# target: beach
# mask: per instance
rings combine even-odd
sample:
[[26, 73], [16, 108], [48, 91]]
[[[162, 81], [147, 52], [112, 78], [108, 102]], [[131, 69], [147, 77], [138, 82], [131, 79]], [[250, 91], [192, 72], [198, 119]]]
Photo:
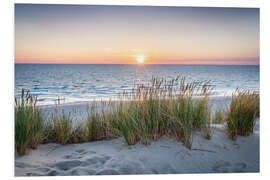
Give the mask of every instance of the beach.
[[164, 136], [155, 142], [151, 142], [150, 147], [139, 143], [133, 146], [128, 147], [124, 142], [122, 138], [106, 141], [100, 141], [78, 144], [61, 145], [57, 144], [47, 144], [39, 145], [36, 150], [31, 150], [28, 155], [20, 157], [16, 154], [15, 161], [15, 176], [38, 176], [93, 175], [106, 175], [129, 174], [159, 174], [204, 173], [229, 173], [252, 172], [259, 172], [259, 125], [257, 125], [255, 133], [247, 137], [238, 137], [236, 141], [232, 141], [227, 137], [223, 126], [213, 127], [214, 133], [211, 140], [206, 140], [200, 136], [194, 135], [192, 149], [188, 149], [181, 143], [176, 141], [174, 138], [170, 139]]
[[[90, 175], [106, 175], [129, 174], [165, 174], [210, 173], [227, 173], [256, 172], [260, 172], [259, 159], [259, 146], [260, 142], [259, 127], [259, 119], [257, 119], [253, 134], [245, 137], [238, 136], [235, 142], [229, 139], [225, 128], [225, 124], [211, 124], [212, 138], [209, 140], [205, 139], [199, 132], [194, 132], [192, 139], [192, 146], [190, 151], [182, 142], [177, 142], [174, 137], [169, 138], [165, 136], [160, 137], [157, 141], [151, 141], [148, 146], [139, 142], [134, 145], [128, 146], [125, 142], [123, 137], [110, 140], [106, 140], [82, 143], [78, 144], [70, 144], [62, 145], [54, 143], [42, 144], [38, 145], [37, 149], [29, 151], [28, 155], [20, 156], [15, 153], [15, 176], [55, 176]], [[70, 112], [73, 109], [77, 109], [77, 118], [84, 115], [79, 113], [85, 111], [86, 104], [68, 104], [60, 107]], [[225, 106], [230, 102], [227, 98], [211, 100], [216, 108], [222, 104]], [[53, 110], [53, 106], [43, 107], [48, 114]]]
[[54, 4], [33, 4], [16, 3], [14, 7], [14, 42], [16, 46], [14, 52], [14, 87], [13, 91], [14, 107], [14, 176], [70, 176], [93, 175], [168, 174], [225, 173], [260, 173], [260, 31], [260, 9], [256, 8], [153, 6]]
[[[21, 141], [27, 143], [27, 139], [31, 140], [24, 152], [23, 144], [16, 149], [21, 151], [21, 156], [15, 152], [15, 176], [63, 176], [86, 175], [158, 174], [218, 173], [260, 172], [259, 146], [260, 142], [259, 121], [259, 93], [258, 66], [152, 66], [142, 67], [113, 65], [90, 65], [86, 66], [76, 65], [17, 65], [18, 70], [15, 97], [20, 98], [20, 88], [25, 88], [29, 90], [31, 95], [28, 99], [32, 99], [32, 95], [37, 97], [37, 106], [42, 114], [43, 118], [36, 114], [37, 119], [36, 123], [45, 123], [45, 130], [42, 135], [45, 139], [39, 140], [37, 147], [30, 135]], [[139, 81], [144, 85], [136, 84], [137, 76], [124, 76], [130, 72], [136, 72], [141, 68], [153, 71], [145, 76], [144, 81]], [[247, 133], [245, 137], [234, 134], [235, 124], [241, 119], [238, 131], [244, 129], [243, 134]], [[182, 71], [187, 78], [183, 77], [166, 80], [167, 76], [172, 78], [177, 71]], [[234, 118], [231, 127], [227, 128], [227, 122], [224, 116]], [[253, 131], [244, 128], [253, 127], [253, 124], [245, 124], [253, 121], [254, 117], [258, 117]], [[218, 111], [223, 117], [223, 122], [214, 122]], [[164, 78], [152, 77], [161, 70], [166, 74]], [[123, 81], [115, 76], [118, 69], [123, 69], [119, 76], [127, 77]], [[26, 134], [18, 119], [18, 133]], [[23, 75], [25, 68], [31, 70], [32, 76]], [[192, 68], [199, 70], [202, 77], [195, 72], [189, 73]], [[238, 98], [230, 108], [233, 94]], [[29, 83], [25, 82], [30, 77], [38, 77]], [[91, 74], [106, 72], [111, 71], [103, 76]], [[39, 74], [38, 68], [45, 70], [43, 76]], [[59, 68], [62, 72], [56, 76], [55, 68]], [[244, 109], [239, 108], [239, 104], [249, 105]], [[235, 115], [229, 115], [228, 111], [238, 111]], [[64, 76], [70, 69], [74, 72], [68, 76]], [[44, 78], [45, 72], [50, 72], [51, 76]], [[236, 91], [239, 85], [243, 87], [241, 91]], [[206, 81], [211, 77], [217, 77], [211, 81]], [[18, 135], [18, 146], [20, 141], [20, 135]], [[77, 75], [84, 77], [78, 79]], [[130, 94], [127, 97], [124, 92]], [[24, 107], [20, 105], [16, 108]], [[250, 114], [243, 113], [245, 111]]]

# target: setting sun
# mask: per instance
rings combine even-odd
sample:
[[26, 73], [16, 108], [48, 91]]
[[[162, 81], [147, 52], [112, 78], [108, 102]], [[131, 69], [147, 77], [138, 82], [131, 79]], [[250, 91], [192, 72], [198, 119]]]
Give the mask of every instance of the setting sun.
[[137, 55], [136, 59], [137, 63], [141, 64], [144, 63], [144, 57], [145, 59], [144, 55]]

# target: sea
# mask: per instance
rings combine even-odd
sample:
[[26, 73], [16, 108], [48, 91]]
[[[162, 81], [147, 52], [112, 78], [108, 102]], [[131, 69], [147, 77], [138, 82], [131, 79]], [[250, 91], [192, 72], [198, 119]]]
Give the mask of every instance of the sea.
[[171, 79], [179, 76], [185, 78], [186, 82], [199, 81], [209, 81], [213, 89], [211, 96], [230, 96], [233, 91], [237, 88], [247, 90], [260, 91], [260, 67], [255, 65], [145, 65], [141, 65], [86, 64], [15, 64], [15, 97], [20, 97], [22, 89], [28, 89], [32, 95], [36, 95], [38, 99], [38, 105], [52, 105], [60, 101], [64, 104], [67, 103], [77, 103], [86, 101], [116, 99], [118, 95], [124, 91], [129, 91], [135, 86], [133, 84], [148, 83], [153, 77]]

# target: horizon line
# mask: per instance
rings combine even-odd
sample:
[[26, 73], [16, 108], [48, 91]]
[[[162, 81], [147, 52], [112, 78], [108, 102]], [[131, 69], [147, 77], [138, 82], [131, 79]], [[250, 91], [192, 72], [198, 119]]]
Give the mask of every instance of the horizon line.
[[49, 65], [137, 65], [141, 66], [146, 65], [217, 65], [215, 66], [219, 65], [223, 65], [226, 66], [226, 65], [230, 66], [234, 65], [239, 66], [260, 66], [260, 64], [179, 64], [181, 63], [177, 64], [170, 63], [168, 64], [158, 63], [138, 64], [134, 64], [136, 63], [130, 64], [132, 63], [128, 64], [129, 63], [123, 64], [119, 64], [115, 63], [117, 64], [101, 63], [28, 63], [14, 62], [14, 64], [32, 64]]

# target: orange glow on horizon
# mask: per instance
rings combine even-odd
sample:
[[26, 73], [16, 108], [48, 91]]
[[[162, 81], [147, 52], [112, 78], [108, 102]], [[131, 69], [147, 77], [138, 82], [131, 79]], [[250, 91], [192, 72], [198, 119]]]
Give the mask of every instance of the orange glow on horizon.
[[143, 55], [137, 55], [136, 60], [138, 64], [144, 64], [145, 58], [145, 56]]
[[[96, 60], [92, 60], [88, 58], [81, 58], [79, 59], [74, 57], [74, 58], [67, 59], [49, 58], [29, 58], [15, 59], [15, 63], [20, 64], [26, 63], [35, 64], [146, 64], [144, 65], [150, 64], [148, 65], [155, 64], [163, 64], [196, 65], [258, 65], [260, 64], [256, 57], [252, 58], [232, 58], [227, 60], [227, 59], [189, 59], [190, 58], [184, 59], [165, 59], [153, 58], [149, 59], [144, 57], [144, 58], [136, 56], [135, 57], [133, 56], [132, 58], [128, 57], [129, 58], [104, 58], [100, 57], [94, 59]], [[251, 60], [246, 60], [246, 59], [250, 59]]]

